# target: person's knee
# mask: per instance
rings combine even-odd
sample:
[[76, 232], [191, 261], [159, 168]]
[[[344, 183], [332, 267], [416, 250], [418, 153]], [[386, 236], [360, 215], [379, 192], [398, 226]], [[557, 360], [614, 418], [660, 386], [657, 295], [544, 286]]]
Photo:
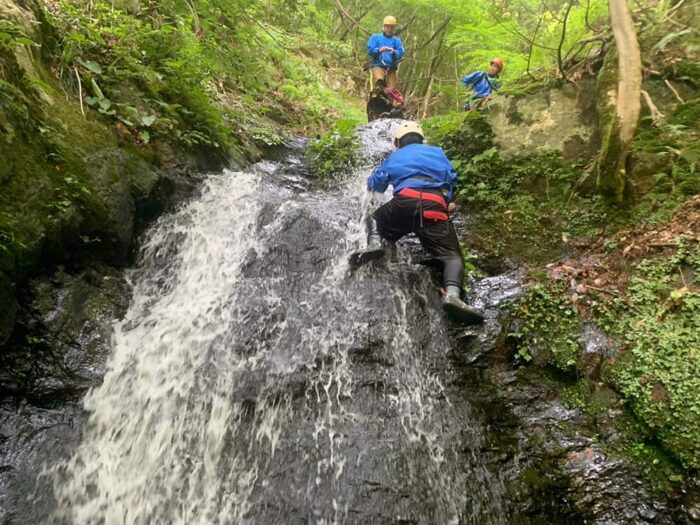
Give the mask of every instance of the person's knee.
[[442, 258], [444, 263], [446, 267], [453, 269], [463, 269], [465, 265], [461, 254], [456, 254], [448, 256]]
[[464, 278], [464, 268], [465, 268], [463, 259], [460, 254], [455, 254], [449, 256], [443, 257], [442, 260], [444, 266], [443, 273], [445, 285], [452, 285], [461, 286]]

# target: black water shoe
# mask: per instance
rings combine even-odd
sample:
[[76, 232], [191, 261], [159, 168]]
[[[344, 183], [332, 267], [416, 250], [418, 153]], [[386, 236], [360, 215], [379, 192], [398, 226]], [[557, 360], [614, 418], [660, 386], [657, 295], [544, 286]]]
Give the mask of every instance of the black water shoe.
[[383, 258], [386, 252], [384, 246], [380, 245], [376, 246], [371, 246], [362, 250], [357, 251], [351, 254], [349, 262], [351, 268], [355, 269], [369, 262]]

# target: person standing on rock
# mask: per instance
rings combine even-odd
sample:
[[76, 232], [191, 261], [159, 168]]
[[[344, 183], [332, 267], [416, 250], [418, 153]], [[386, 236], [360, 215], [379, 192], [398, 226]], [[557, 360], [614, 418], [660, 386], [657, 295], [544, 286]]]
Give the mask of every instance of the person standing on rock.
[[453, 224], [449, 220], [449, 213], [455, 210], [456, 173], [442, 149], [424, 144], [424, 134], [420, 125], [413, 121], [403, 121], [396, 130], [394, 143], [397, 150], [374, 171], [367, 181], [368, 191], [383, 192], [391, 185], [393, 189], [393, 198], [374, 212], [371, 220], [367, 248], [353, 254], [350, 259], [351, 266], [357, 267], [367, 262], [383, 257], [385, 252], [384, 242], [395, 243], [409, 233], [415, 233], [426, 251], [440, 260], [443, 266], [443, 276], [444, 288], [443, 309], [451, 316], [465, 322], [476, 323], [483, 321], [483, 314], [460, 300], [464, 276], [464, 263], [459, 241]]
[[396, 88], [398, 80], [397, 69], [398, 71], [398, 64], [404, 54], [404, 49], [400, 38], [394, 35], [395, 28], [397, 23], [396, 19], [392, 16], [386, 16], [383, 21], [383, 32], [372, 35], [367, 44], [367, 50], [368, 54], [371, 58], [370, 66], [375, 83], [375, 89]]
[[473, 91], [472, 96], [464, 103], [464, 111], [470, 111], [482, 104], [490, 97], [493, 92], [501, 88], [501, 84], [497, 81], [504, 68], [504, 61], [500, 58], [495, 58], [491, 60], [488, 70], [484, 71], [475, 71], [462, 78], [462, 84], [467, 88], [471, 87]]

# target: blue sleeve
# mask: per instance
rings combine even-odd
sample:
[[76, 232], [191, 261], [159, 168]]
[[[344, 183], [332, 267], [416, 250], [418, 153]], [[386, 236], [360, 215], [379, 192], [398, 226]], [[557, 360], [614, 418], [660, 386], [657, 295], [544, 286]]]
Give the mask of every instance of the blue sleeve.
[[377, 35], [372, 35], [367, 44], [367, 49], [368, 55], [374, 58], [378, 58], [380, 45], [379, 44]]
[[387, 159], [377, 168], [374, 171], [367, 181], [367, 190], [381, 193], [385, 192], [389, 185], [389, 178], [388, 165], [391, 158]]
[[495, 82], [492, 82], [493, 88], [496, 90], [500, 89], [502, 87], [502, 83], [493, 81]]
[[396, 37], [395, 40], [394, 53], [394, 57], [396, 61], [400, 60], [404, 55], [404, 49], [401, 41], [400, 38]]
[[453, 201], [455, 200], [457, 187], [457, 173], [456, 171], [447, 157], [443, 151], [443, 155], [445, 166], [447, 173], [447, 179], [449, 183], [451, 191]]
[[465, 87], [466, 87], [476, 82], [478, 77], [481, 73], [478, 71], [476, 71], [464, 77], [463, 76], [462, 82]]

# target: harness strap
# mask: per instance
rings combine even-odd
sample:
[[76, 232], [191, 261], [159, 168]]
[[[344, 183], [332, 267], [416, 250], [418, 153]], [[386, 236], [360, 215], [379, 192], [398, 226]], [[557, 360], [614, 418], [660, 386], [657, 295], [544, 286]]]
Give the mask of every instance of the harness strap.
[[398, 192], [398, 194], [407, 197], [416, 199], [427, 200], [434, 202], [440, 205], [447, 210], [447, 205], [444, 197], [433, 193], [426, 193], [422, 191], [418, 191], [410, 188], [404, 188]]
[[448, 214], [443, 212], [435, 211], [431, 210], [423, 211], [423, 217], [426, 219], [444, 222], [448, 220]]

